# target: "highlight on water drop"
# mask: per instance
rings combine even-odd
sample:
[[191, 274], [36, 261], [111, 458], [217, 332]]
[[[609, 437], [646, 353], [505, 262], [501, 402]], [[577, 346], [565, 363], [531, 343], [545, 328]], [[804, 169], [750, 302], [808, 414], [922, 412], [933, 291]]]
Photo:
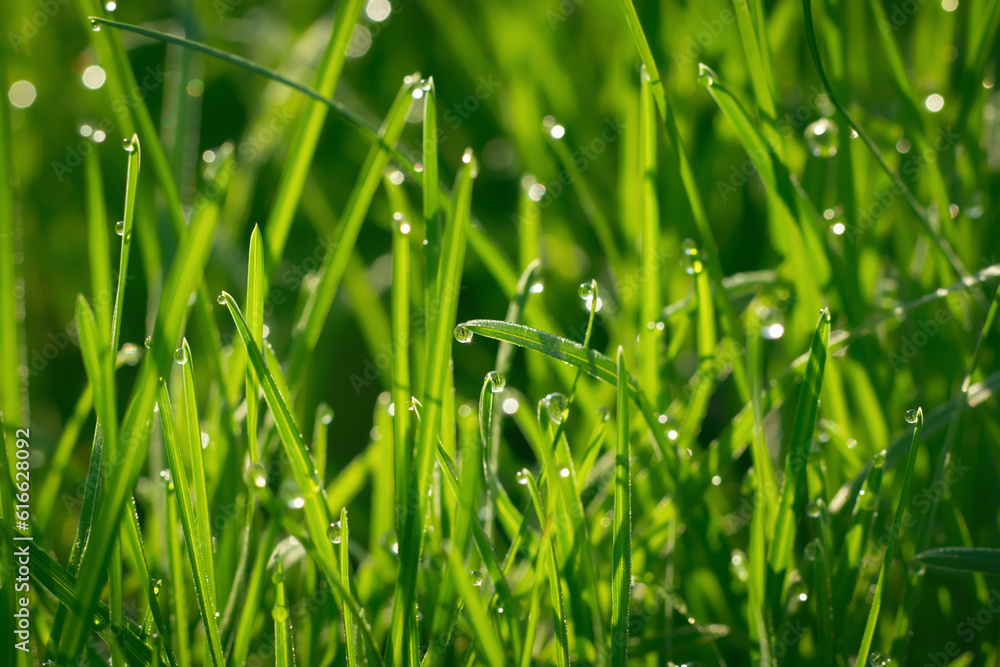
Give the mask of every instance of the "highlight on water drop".
[[828, 158], [833, 157], [837, 154], [838, 146], [838, 126], [828, 118], [824, 117], [810, 124], [805, 131], [805, 139], [810, 152], [817, 157]]
[[457, 325], [454, 330], [454, 338], [460, 343], [470, 343], [473, 338], [473, 332], [463, 325]]
[[505, 388], [506, 380], [504, 375], [497, 371], [492, 371], [488, 373], [487, 378], [490, 383], [492, 392], [497, 393], [501, 392]]

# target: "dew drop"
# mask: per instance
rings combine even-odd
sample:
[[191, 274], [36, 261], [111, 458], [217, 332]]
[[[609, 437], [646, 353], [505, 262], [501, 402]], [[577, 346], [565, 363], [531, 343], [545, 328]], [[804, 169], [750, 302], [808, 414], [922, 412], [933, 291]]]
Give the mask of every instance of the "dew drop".
[[320, 422], [324, 425], [328, 425], [332, 423], [334, 417], [334, 413], [332, 409], [327, 404], [322, 404], [318, 409], [320, 416]]
[[699, 73], [697, 79], [699, 83], [707, 88], [713, 86], [717, 81], [717, 75], [712, 69], [703, 63], [699, 63]]
[[561, 424], [564, 420], [568, 413], [569, 405], [568, 399], [561, 393], [555, 392], [548, 395], [543, 399], [550, 421], [555, 424]]
[[473, 331], [462, 325], [457, 325], [454, 330], [454, 338], [460, 343], [470, 343], [473, 338]]
[[340, 544], [342, 537], [342, 529], [340, 521], [331, 523], [327, 531], [327, 536], [330, 541], [335, 544]]
[[95, 32], [99, 32], [101, 29], [101, 25], [98, 21], [94, 20], [92, 20], [90, 26], [91, 24], [91, 30]]
[[152, 337], [153, 336], [149, 335], [145, 338], [144, 342], [144, 346], [147, 350], [151, 348], [152, 341]]
[[579, 284], [578, 293], [581, 299], [591, 299], [593, 296], [595, 291], [594, 286], [592, 282], [587, 282]]
[[267, 484], [267, 474], [263, 465], [259, 463], [251, 463], [246, 469], [244, 479], [248, 486], [251, 486], [262, 490]]
[[822, 118], [808, 125], [805, 131], [805, 139], [811, 153], [817, 157], [828, 158], [837, 155], [837, 147], [838, 129], [836, 124], [827, 118]]
[[913, 575], [918, 577], [923, 576], [926, 572], [926, 566], [922, 560], [915, 559], [910, 562], [909, 566], [909, 570]]
[[220, 293], [220, 294], [217, 298], [217, 303], [221, 305], [225, 305], [227, 302], [225, 295], [225, 294]]
[[516, 473], [516, 480], [518, 484], [524, 486], [528, 484], [530, 472], [525, 468], [524, 468]]
[[684, 254], [684, 264], [685, 272], [689, 275], [696, 275], [701, 273], [704, 267], [701, 254], [697, 246], [693, 240], [688, 238], [682, 242], [682, 247]]
[[597, 410], [598, 419], [602, 422], [608, 422], [611, 416], [610, 411], [606, 406], [600, 406]]
[[813, 518], [817, 518], [822, 515], [826, 505], [824, 499], [818, 498], [810, 501], [807, 506], [807, 515]]
[[287, 607], [278, 605], [274, 607], [272, 611], [272, 616], [274, 621], [278, 623], [284, 623], [288, 620], [289, 614]]
[[152, 592], [154, 596], [159, 594], [162, 584], [162, 580], [158, 579], [152, 580]]
[[505, 387], [506, 381], [505, 376], [501, 373], [496, 371], [492, 371], [486, 376], [491, 385], [492, 392], [495, 393], [501, 392]]
[[115, 231], [118, 236], [124, 236], [125, 225], [124, 221], [118, 221], [115, 225]]
[[187, 354], [186, 350], [183, 346], [176, 349], [174, 353], [174, 361], [179, 364], [184, 364], [188, 361]]
[[907, 423], [914, 424], [918, 421], [918, 409], [908, 409], [905, 414], [905, 420]]
[[854, 449], [857, 445], [857, 440], [852, 438], [848, 440], [846, 444], [847, 444], [848, 449]]
[[472, 581], [472, 585], [478, 587], [482, 585], [483, 581], [483, 576], [481, 572], [477, 570], [470, 570], [469, 574]]
[[133, 137], [127, 137], [123, 139], [123, 148], [126, 152], [131, 153], [134, 151], [136, 143], [134, 135]]
[[886, 458], [886, 450], [882, 450], [874, 455], [872, 461], [874, 468], [881, 468], [884, 466]]

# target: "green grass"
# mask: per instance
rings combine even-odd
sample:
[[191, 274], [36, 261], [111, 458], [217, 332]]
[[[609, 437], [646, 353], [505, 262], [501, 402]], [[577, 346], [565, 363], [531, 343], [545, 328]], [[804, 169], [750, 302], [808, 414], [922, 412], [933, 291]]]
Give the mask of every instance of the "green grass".
[[[15, 547], [28, 544], [32, 656], [1, 645], [0, 663], [150, 665], [736, 665], [857, 667], [892, 664], [995, 665], [1000, 658], [996, 621], [966, 624], [990, 606], [1000, 565], [998, 366], [1000, 98], [996, 92], [1000, 1], [839, 3], [828, 0], [546, 3], [400, 3], [360, 2], [244, 3], [189, 0], [159, 8], [78, 0], [50, 15], [26, 0], [11, 0], [1, 66], [0, 171], [0, 611], [8, 618], [19, 605]], [[11, 84], [29, 79], [38, 97], [25, 109]], [[91, 64], [105, 76], [95, 91], [78, 82]]]

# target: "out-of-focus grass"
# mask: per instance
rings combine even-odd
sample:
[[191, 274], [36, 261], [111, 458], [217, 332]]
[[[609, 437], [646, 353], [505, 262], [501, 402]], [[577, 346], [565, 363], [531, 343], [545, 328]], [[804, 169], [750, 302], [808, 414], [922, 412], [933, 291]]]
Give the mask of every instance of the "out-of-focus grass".
[[[0, 316], [0, 397], [7, 457], [0, 469], [3, 613], [13, 610], [11, 537], [31, 533], [32, 641], [39, 658], [120, 664], [443, 664], [921, 664], [942, 654], [957, 664], [993, 664], [999, 655], [995, 622], [966, 623], [989, 608], [996, 565], [998, 448], [996, 336], [1000, 99], [994, 88], [1000, 1], [921, 3], [748, 2], [424, 3], [345, 0], [341, 3], [187, 2], [155, 6], [9, 1], [0, 24]], [[13, 511], [28, 461], [33, 520], [15, 526]], [[136, 133], [144, 152], [117, 148]], [[124, 199], [120, 237], [111, 205]], [[30, 664], [27, 655], [3, 652], [10, 664]]]

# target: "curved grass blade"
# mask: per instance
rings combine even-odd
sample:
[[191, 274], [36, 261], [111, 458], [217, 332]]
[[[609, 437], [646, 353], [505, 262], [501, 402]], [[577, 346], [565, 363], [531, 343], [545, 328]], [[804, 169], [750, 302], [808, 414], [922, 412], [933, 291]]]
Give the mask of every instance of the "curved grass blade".
[[830, 667], [834, 665], [835, 658], [834, 645], [834, 617], [833, 594], [831, 586], [831, 574], [826, 552], [820, 539], [816, 537], [806, 548], [806, 558], [812, 561], [813, 568], [813, 589], [816, 593], [816, 602], [819, 630], [819, 653], [823, 656], [822, 663]]
[[816, 422], [820, 392], [829, 343], [830, 325], [830, 313], [825, 308], [821, 313], [810, 347], [809, 359], [797, 406], [793, 429], [784, 468], [784, 477], [779, 497], [772, 541], [768, 558], [771, 571], [776, 577], [775, 582], [779, 591], [781, 586], [777, 577], [787, 569], [794, 544], [796, 519], [799, 514], [811, 441]]
[[[19, 339], [15, 282], [16, 278], [14, 221], [13, 154], [10, 108], [4, 102], [0, 111], [0, 370], [0, 409], [4, 412], [6, 425], [10, 432], [22, 425], [19, 367]], [[0, 67], [0, 84], [3, 90], [8, 90], [5, 71], [10, 61], [6, 59]]]
[[423, 189], [422, 212], [425, 226], [427, 245], [425, 249], [427, 268], [427, 285], [436, 285], [441, 245], [442, 208], [439, 185], [438, 141], [436, 109], [437, 103], [433, 77], [428, 77], [423, 93], [424, 101], [424, 114], [422, 131]]
[[1000, 576], [1000, 549], [979, 547], [943, 547], [922, 552], [915, 557], [922, 564], [930, 568], [964, 572], [975, 572]]
[[[263, 349], [263, 329], [264, 299], [266, 288], [263, 261], [264, 250], [259, 226], [255, 224], [251, 235], [248, 266], [246, 308], [247, 324], [252, 337], [259, 348]], [[259, 383], [251, 370], [247, 367], [246, 378], [246, 398], [247, 404], [246, 427], [250, 463], [258, 463], [260, 456], [258, 443]], [[247, 519], [251, 524], [253, 519]]]
[[909, 487], [916, 461], [924, 420], [922, 409], [917, 407], [913, 423], [915, 424], [900, 495], [886, 549], [861, 643], [856, 664], [868, 664], [869, 653], [871, 646], [887, 579], [891, 566], [897, 540], [901, 530], [903, 516], [909, 500]]
[[95, 316], [99, 331], [111, 331], [111, 318], [108, 308], [109, 300], [106, 296], [112, 285], [110, 270], [111, 263], [107, 231], [107, 211], [99, 160], [96, 151], [89, 151], [86, 156], [85, 165], [86, 200], [88, 231], [88, 246], [90, 266], [91, 292], [95, 307]]
[[[605, 355], [568, 339], [522, 325], [492, 320], [470, 320], [459, 325], [457, 329], [462, 336], [466, 332], [509, 343], [539, 352], [559, 361], [563, 361], [611, 385], [617, 385], [617, 370], [613, 361]], [[667, 456], [674, 452], [674, 447], [667, 439], [654, 414], [652, 404], [632, 375], [626, 378], [628, 395], [635, 401], [647, 423], [651, 433]]]
[[625, 667], [627, 660], [629, 625], [629, 606], [631, 598], [631, 491], [628, 395], [625, 378], [627, 377], [624, 349], [620, 345], [617, 354], [617, 400], [618, 440], [616, 448], [612, 565], [613, 571], [611, 594], [612, 600], [611, 663], [613, 667]]

